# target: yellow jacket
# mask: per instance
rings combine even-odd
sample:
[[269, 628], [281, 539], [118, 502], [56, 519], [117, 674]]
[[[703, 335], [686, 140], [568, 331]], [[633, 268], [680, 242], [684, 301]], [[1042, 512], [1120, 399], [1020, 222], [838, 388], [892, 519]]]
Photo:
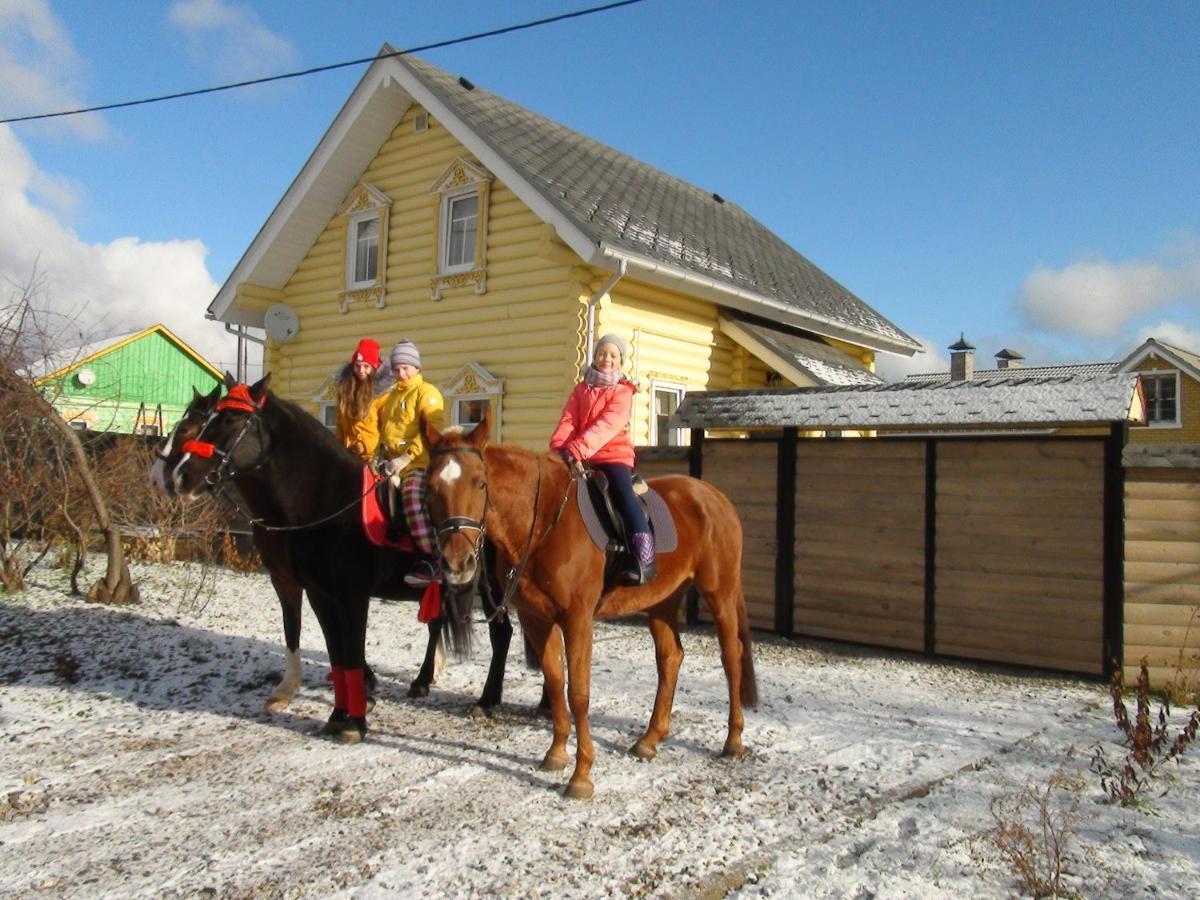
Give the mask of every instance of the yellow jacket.
[[356, 420], [344, 415], [340, 409], [338, 410], [335, 433], [339, 441], [349, 450], [364, 461], [371, 461], [380, 442], [380, 433], [374, 403], [364, 418]]
[[417, 373], [405, 383], [397, 382], [389, 392], [376, 400], [374, 406], [380, 437], [381, 453], [389, 459], [408, 453], [411, 461], [404, 471], [427, 467], [429, 460], [428, 449], [420, 429], [419, 414], [424, 414], [425, 418], [439, 430], [444, 427], [444, 400], [439, 390], [432, 384], [425, 382], [421, 374]]

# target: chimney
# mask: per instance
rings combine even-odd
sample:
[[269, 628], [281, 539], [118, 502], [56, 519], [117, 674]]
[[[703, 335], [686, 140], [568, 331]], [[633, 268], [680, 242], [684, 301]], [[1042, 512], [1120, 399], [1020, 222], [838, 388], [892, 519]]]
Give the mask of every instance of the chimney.
[[1005, 348], [995, 354], [996, 364], [998, 370], [1021, 368], [1024, 356], [1015, 351]]
[[965, 340], [961, 332], [959, 341], [949, 346], [951, 352], [950, 375], [950, 381], [970, 381], [973, 375], [974, 367], [973, 355], [975, 347]]

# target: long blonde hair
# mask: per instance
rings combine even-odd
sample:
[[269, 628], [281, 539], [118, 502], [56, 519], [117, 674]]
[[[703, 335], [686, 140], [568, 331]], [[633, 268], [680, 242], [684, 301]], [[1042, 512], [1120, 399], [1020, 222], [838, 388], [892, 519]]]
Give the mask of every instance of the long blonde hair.
[[337, 402], [339, 416], [355, 421], [365, 418], [370, 411], [375, 395], [376, 382], [373, 376], [361, 381], [355, 378], [352, 371], [346, 371], [339, 380]]

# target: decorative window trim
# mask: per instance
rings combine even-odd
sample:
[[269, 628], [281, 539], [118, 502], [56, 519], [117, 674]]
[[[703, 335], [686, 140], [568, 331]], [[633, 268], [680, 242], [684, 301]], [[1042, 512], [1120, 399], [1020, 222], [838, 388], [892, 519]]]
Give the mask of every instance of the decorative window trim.
[[445, 400], [449, 425], [462, 425], [459, 414], [459, 401], [484, 400], [488, 401], [491, 424], [490, 442], [497, 442], [501, 441], [504, 382], [476, 363], [468, 362], [445, 384], [442, 392]]
[[1144, 382], [1149, 378], [1160, 379], [1173, 378], [1175, 386], [1174, 396], [1175, 400], [1175, 415], [1173, 419], [1155, 420], [1149, 420], [1149, 398], [1147, 398], [1147, 427], [1158, 429], [1177, 429], [1183, 426], [1181, 417], [1182, 407], [1181, 384], [1180, 371], [1171, 369], [1155, 369], [1153, 370], [1141, 370], [1137, 372]]
[[[439, 300], [444, 289], [474, 285], [476, 294], [486, 293], [486, 252], [488, 228], [490, 191], [493, 175], [477, 162], [460, 157], [455, 159], [431, 187], [430, 193], [438, 195], [437, 219], [432, 262], [434, 273], [429, 280], [432, 299]], [[473, 193], [477, 196], [476, 215], [475, 252], [473, 261], [450, 267], [447, 262], [449, 249], [449, 214], [453, 201]]]
[[[368, 302], [381, 309], [386, 306], [386, 278], [391, 199], [379, 189], [366, 182], [360, 182], [350, 193], [337, 214], [346, 219], [346, 232], [343, 288], [339, 293], [339, 312], [346, 313], [351, 302], [363, 303]], [[358, 282], [354, 281], [356, 253], [356, 228], [359, 223], [372, 218], [379, 219], [376, 275], [374, 279]]]
[[687, 392], [687, 385], [682, 382], [651, 377], [649, 395], [650, 404], [649, 415], [650, 446], [687, 446], [689, 442], [689, 435], [686, 429], [680, 428], [674, 428], [668, 429], [678, 435], [678, 444], [663, 443], [659, 442], [657, 415], [655, 407], [656, 392], [660, 390], [673, 392], [677, 394], [678, 399], [681, 403]]

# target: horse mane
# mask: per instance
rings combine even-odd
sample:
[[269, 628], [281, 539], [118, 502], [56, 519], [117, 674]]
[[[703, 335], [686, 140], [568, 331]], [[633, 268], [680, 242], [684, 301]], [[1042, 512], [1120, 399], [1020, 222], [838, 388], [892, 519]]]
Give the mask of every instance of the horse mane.
[[292, 401], [280, 396], [269, 390], [264, 410], [270, 408], [280, 414], [293, 426], [301, 432], [304, 441], [352, 461], [355, 459], [354, 455], [338, 441], [334, 433], [311, 414]]

